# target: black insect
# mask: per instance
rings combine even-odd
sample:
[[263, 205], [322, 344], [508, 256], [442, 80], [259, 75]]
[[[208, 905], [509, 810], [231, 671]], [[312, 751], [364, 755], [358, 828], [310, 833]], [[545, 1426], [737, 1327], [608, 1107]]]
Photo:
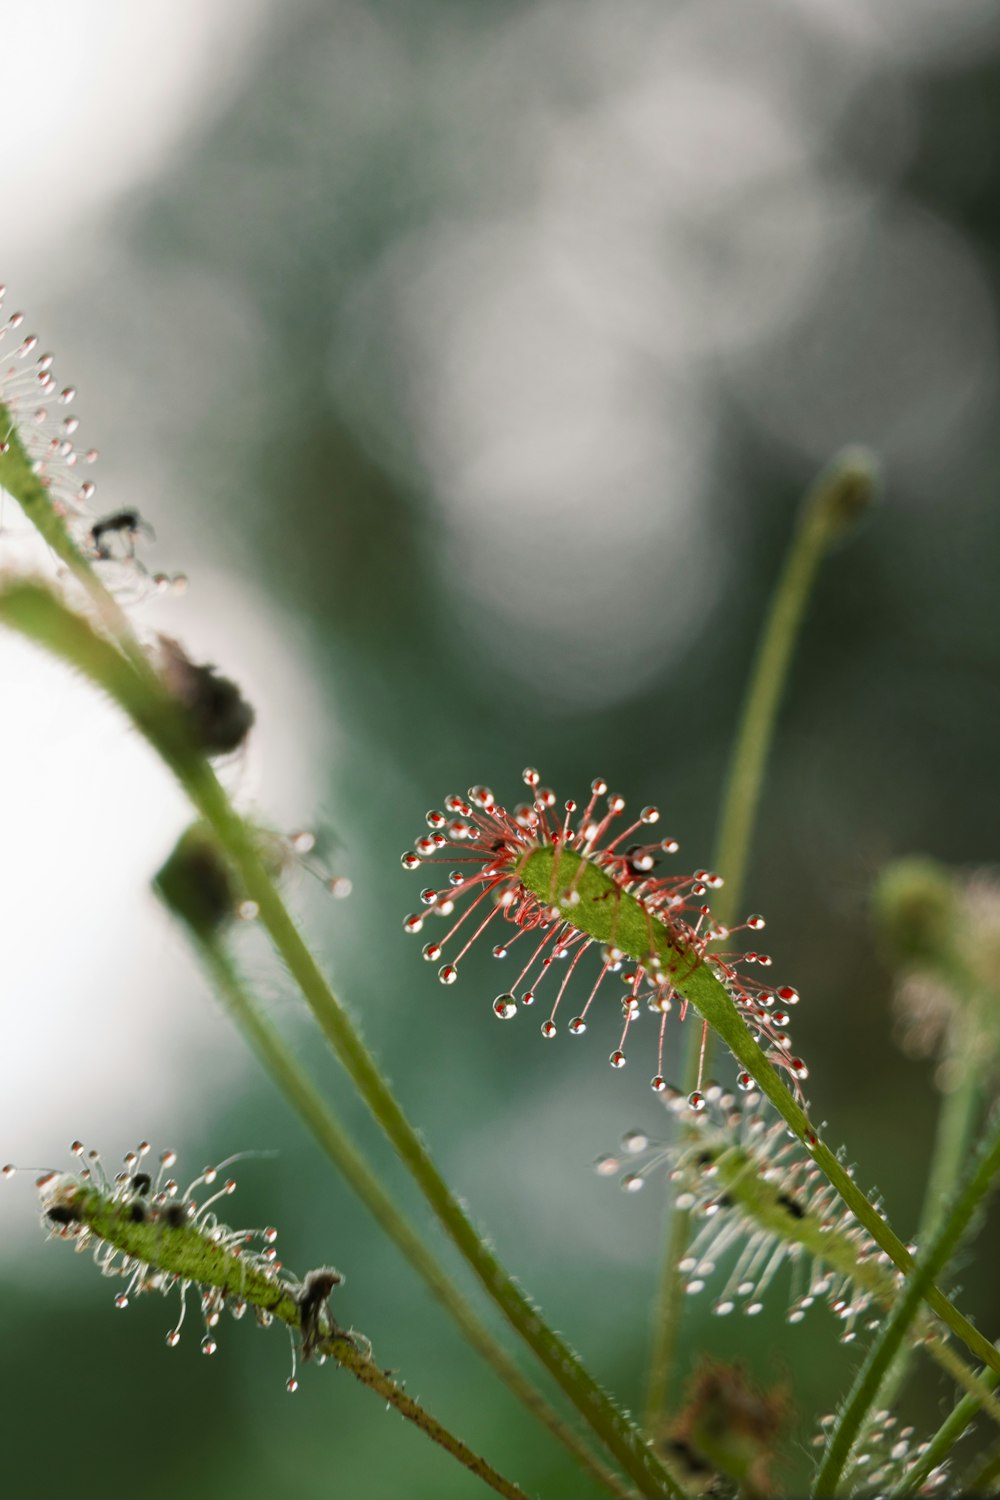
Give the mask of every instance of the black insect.
[[101, 560], [109, 560], [113, 554], [106, 538], [118, 535], [124, 539], [128, 558], [135, 557], [135, 545], [140, 533], [154, 540], [153, 530], [141, 517], [136, 509], [124, 508], [101, 517], [90, 527], [90, 535], [96, 557]]
[[[331, 1267], [314, 1269], [307, 1273], [296, 1298], [299, 1309], [303, 1359], [308, 1361], [326, 1336], [337, 1336], [340, 1331], [328, 1312], [327, 1301], [333, 1289], [343, 1281], [342, 1275]], [[328, 1329], [323, 1328], [323, 1315], [325, 1311], [329, 1325]]]

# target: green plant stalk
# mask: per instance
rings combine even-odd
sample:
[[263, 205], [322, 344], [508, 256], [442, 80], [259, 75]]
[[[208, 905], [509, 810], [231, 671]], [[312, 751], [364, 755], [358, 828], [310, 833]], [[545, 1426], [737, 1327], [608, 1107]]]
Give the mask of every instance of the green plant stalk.
[[540, 1360], [610, 1454], [648, 1500], [666, 1495], [679, 1500], [684, 1493], [628, 1416], [600, 1386], [562, 1338], [547, 1326], [537, 1309], [476, 1230], [457, 1197], [451, 1191], [384, 1080], [291, 919], [260, 856], [252, 830], [234, 810], [206, 759], [193, 747], [182, 713], [149, 668], [137, 669], [119, 650], [42, 586], [14, 581], [0, 590], [0, 619], [80, 670], [119, 704], [172, 770], [201, 816], [212, 828], [247, 897], [257, 904], [260, 919], [358, 1092], [417, 1183], [433, 1212], [499, 1309]]
[[[822, 473], [803, 502], [795, 532], [762, 629], [741, 712], [724, 789], [713, 866], [727, 882], [713, 902], [715, 919], [728, 927], [734, 921], [744, 885], [752, 837], [779, 708], [793, 654], [818, 569], [832, 542], [872, 503], [877, 482], [874, 460], [863, 449], [846, 450]], [[690, 1213], [675, 1209], [670, 1214], [658, 1293], [653, 1316], [653, 1340], [647, 1384], [645, 1419], [647, 1430], [653, 1430], [667, 1401], [683, 1302], [678, 1267], [691, 1236]], [[695, 1089], [700, 1069], [709, 1065], [712, 1037], [708, 1036], [703, 1060], [700, 1034], [693, 1032], [685, 1048], [684, 1093]]]
[[[523, 859], [518, 872], [523, 885], [541, 900], [548, 903], [579, 930], [652, 966], [655, 959], [675, 990], [706, 1020], [803, 1144], [848, 1207], [891, 1261], [907, 1275], [914, 1269], [915, 1260], [811, 1124], [802, 1104], [794, 1097], [750, 1033], [731, 997], [711, 968], [711, 958], [677, 948], [671, 931], [633, 896], [622, 892], [609, 874], [570, 849], [549, 845], [534, 850]], [[933, 1284], [923, 1294], [929, 1305], [981, 1362], [1000, 1373], [1000, 1354]]]
[[968, 1496], [984, 1496], [994, 1494], [1000, 1486], [1000, 1451], [995, 1451], [986, 1462], [963, 1484], [962, 1493]]
[[[939, 1230], [946, 1214], [953, 1184], [960, 1179], [963, 1168], [968, 1159], [976, 1125], [982, 1110], [985, 1094], [983, 1071], [989, 1060], [978, 1056], [974, 1045], [977, 1029], [974, 1016], [955, 1022], [959, 1030], [959, 1038], [952, 1055], [962, 1060], [962, 1075], [956, 1087], [944, 1096], [939, 1113], [937, 1131], [916, 1239], [918, 1247], [929, 1244]], [[913, 1351], [912, 1344], [903, 1343], [882, 1385], [882, 1404], [890, 1408], [906, 1377]], [[968, 975], [954, 972], [954, 981], [968, 992], [971, 982]], [[966, 1003], [971, 1003], [971, 996], [967, 994]]]
[[[336, 1115], [304, 1073], [295, 1057], [255, 1004], [222, 941], [199, 933], [185, 922], [190, 937], [225, 1006], [267, 1072], [287, 1098], [335, 1167], [399, 1250], [410, 1267], [420, 1275], [470, 1343], [523, 1405], [536, 1416], [608, 1493], [621, 1499], [628, 1493], [622, 1483], [595, 1458], [575, 1432], [553, 1410], [476, 1315], [376, 1178]], [[183, 922], [183, 915], [172, 906], [175, 915]]]
[[998, 1114], [983, 1145], [978, 1162], [965, 1187], [951, 1207], [938, 1232], [918, 1261], [901, 1297], [869, 1351], [829, 1439], [813, 1488], [813, 1494], [822, 1497], [835, 1495], [841, 1477], [864, 1421], [874, 1406], [883, 1378], [919, 1309], [920, 1303], [936, 1277], [945, 1266], [991, 1187], [1000, 1167], [1000, 1118]]
[[[75, 1223], [131, 1259], [133, 1273], [138, 1265], [155, 1266], [160, 1274], [167, 1273], [183, 1283], [192, 1282], [217, 1289], [225, 1298], [244, 1301], [295, 1330], [302, 1330], [302, 1314], [294, 1287], [234, 1253], [232, 1248], [214, 1240], [193, 1222], [172, 1226], [144, 1215], [136, 1219], [136, 1200], [114, 1201], [96, 1188], [82, 1186], [60, 1192], [60, 1206], [72, 1210]], [[315, 1351], [336, 1361], [506, 1500], [529, 1500], [521, 1488], [504, 1477], [432, 1416], [346, 1335], [334, 1329], [316, 1344]]]

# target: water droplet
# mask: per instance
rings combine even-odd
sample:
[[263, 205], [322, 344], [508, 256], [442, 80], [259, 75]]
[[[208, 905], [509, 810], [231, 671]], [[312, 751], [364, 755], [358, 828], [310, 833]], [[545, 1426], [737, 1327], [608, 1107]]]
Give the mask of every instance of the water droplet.
[[299, 1381], [293, 1376], [286, 1381], [286, 1390], [290, 1393], [295, 1393], [299, 1388]]
[[808, 1078], [809, 1074], [808, 1068], [804, 1061], [800, 1058], [793, 1058], [789, 1060], [789, 1069], [796, 1079], [801, 1080]]
[[337, 900], [346, 899], [353, 892], [353, 882], [348, 876], [336, 876], [328, 878], [327, 887], [332, 896]]
[[202, 1338], [201, 1347], [201, 1352], [206, 1355], [213, 1355], [217, 1349], [217, 1343], [209, 1336]]
[[494, 807], [496, 799], [491, 790], [484, 786], [477, 786], [469, 789], [469, 797], [473, 804], [484, 810], [489, 810]]
[[492, 950], [494, 959], [502, 959], [506, 957], [508, 952], [507, 947], [502, 944], [497, 944]]
[[624, 1134], [621, 1141], [622, 1149], [631, 1154], [638, 1154], [648, 1149], [650, 1143], [648, 1135], [639, 1129], [633, 1129]]
[[662, 1075], [655, 1075], [651, 1081], [651, 1087], [654, 1092], [661, 1093], [665, 1091], [667, 1087], [666, 1081]]
[[695, 1090], [688, 1095], [687, 1102], [689, 1107], [693, 1112], [700, 1113], [706, 1108], [706, 1100], [704, 1094], [697, 1090]]
[[689, 1295], [696, 1295], [704, 1289], [704, 1280], [696, 1278], [686, 1283], [684, 1290]]
[[166, 1334], [165, 1339], [168, 1347], [175, 1348], [179, 1344], [181, 1336], [177, 1329], [173, 1329]]
[[447, 819], [442, 812], [435, 810], [429, 810], [425, 815], [425, 821], [428, 827], [434, 830], [440, 830], [446, 825]]
[[605, 1155], [598, 1158], [594, 1164], [594, 1169], [598, 1176], [609, 1177], [614, 1175], [618, 1172], [620, 1165], [618, 1158], [610, 1155]]
[[422, 955], [425, 960], [431, 962], [436, 962], [440, 957], [443, 951], [442, 945], [436, 942], [431, 942], [423, 946]]
[[240, 902], [237, 908], [237, 914], [240, 919], [244, 921], [251, 921], [255, 920], [259, 912], [258, 904], [254, 901], [250, 900], [245, 900]]
[[603, 796], [607, 791], [607, 782], [602, 778], [598, 777], [591, 781], [591, 791], [597, 796]]
[[114, 1297], [114, 1304], [116, 1308], [123, 1310], [128, 1307], [128, 1298], [126, 1294], [120, 1293]]
[[499, 1019], [508, 1020], [514, 1017], [517, 1013], [517, 1006], [513, 994], [505, 993], [496, 997], [493, 1003], [493, 1011]]
[[525, 784], [532, 788], [538, 786], [540, 779], [540, 774], [534, 767], [526, 767], [522, 773], [522, 779]]
[[611, 1066], [616, 1069], [624, 1068], [626, 1061], [626, 1055], [620, 1050], [616, 1050], [610, 1056], [609, 1061]]
[[587, 1028], [585, 1020], [580, 1015], [570, 1020], [568, 1027], [569, 1032], [573, 1035], [579, 1035], [584, 1033]]
[[733, 1301], [729, 1299], [721, 1299], [714, 1304], [712, 1311], [716, 1316], [728, 1316], [734, 1309], [735, 1305]]
[[438, 971], [438, 978], [441, 983], [445, 985], [451, 985], [458, 979], [458, 971], [456, 966], [449, 964], [445, 964]]
[[523, 993], [521, 999], [522, 1005], [529, 1006], [533, 1004], [535, 1000], [535, 992], [529, 989]]
[[418, 868], [421, 863], [419, 856], [414, 851], [405, 851], [401, 857], [401, 864], [402, 868], [409, 871]]
[[553, 1038], [556, 1034], [557, 1029], [555, 1024], [550, 1018], [543, 1022], [540, 1029], [543, 1037], [547, 1039]]
[[644, 1185], [644, 1180], [640, 1174], [627, 1174], [621, 1181], [622, 1190], [629, 1193], [634, 1193], [640, 1191]]
[[6, 1164], [2, 1170], [2, 1174], [5, 1179], [8, 1179], [14, 1176], [17, 1169], [14, 1164]]
[[438, 892], [432, 888], [424, 888], [420, 893], [419, 898], [424, 905], [432, 905], [437, 899]]
[[177, 1158], [177, 1152], [169, 1148], [161, 1153], [159, 1159], [161, 1166], [169, 1169], [176, 1164]]
[[757, 1316], [763, 1309], [763, 1303], [759, 1300], [748, 1303], [744, 1310], [746, 1316]]
[[751, 1075], [745, 1071], [741, 1071], [737, 1076], [737, 1085], [738, 1089], [744, 1092], [752, 1092], [756, 1087], [755, 1081]]
[[403, 926], [404, 932], [413, 935], [420, 933], [423, 927], [424, 919], [424, 914], [420, 913], [411, 913], [406, 916], [403, 921]]
[[800, 997], [797, 991], [793, 987], [787, 986], [783, 986], [777, 989], [777, 997], [787, 1005], [793, 1005], [799, 1003]]
[[619, 794], [612, 794], [608, 799], [608, 807], [611, 812], [615, 814], [620, 814], [624, 809], [626, 805], [625, 798]]

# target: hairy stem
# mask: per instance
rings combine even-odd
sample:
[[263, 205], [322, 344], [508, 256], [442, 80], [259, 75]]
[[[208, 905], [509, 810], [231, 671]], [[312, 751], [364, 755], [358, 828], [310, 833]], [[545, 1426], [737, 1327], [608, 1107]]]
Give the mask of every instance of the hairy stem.
[[985, 1141], [978, 1161], [966, 1186], [952, 1206], [938, 1232], [918, 1261], [897, 1304], [869, 1351], [831, 1435], [812, 1492], [819, 1497], [834, 1495], [864, 1420], [873, 1408], [883, 1379], [895, 1354], [918, 1312], [921, 1300], [950, 1258], [974, 1215], [989, 1191], [1000, 1168], [1000, 1118], [998, 1114]]
[[[141, 1198], [122, 1199], [107, 1196], [100, 1188], [82, 1185], [57, 1189], [62, 1223], [70, 1223], [61, 1236], [72, 1238], [84, 1230], [127, 1258], [123, 1272], [135, 1278], [143, 1269], [161, 1280], [175, 1277], [178, 1284], [212, 1288], [230, 1302], [238, 1300], [305, 1335], [304, 1289], [277, 1276], [243, 1254], [239, 1240], [207, 1230], [191, 1218], [168, 1223], [146, 1209]], [[304, 1351], [330, 1357], [399, 1412], [506, 1500], [529, 1500], [524, 1491], [493, 1468], [404, 1391], [388, 1372], [381, 1370], [353, 1336], [341, 1332], [323, 1312], [323, 1326]]]
[[551, 1329], [481, 1236], [438, 1170], [419, 1135], [410, 1124], [294, 924], [262, 860], [252, 830], [235, 811], [205, 757], [193, 745], [182, 713], [149, 667], [138, 671], [113, 645], [42, 586], [15, 582], [0, 590], [0, 619], [61, 657], [89, 677], [118, 703], [166, 762], [217, 839], [248, 898], [256, 903], [261, 921], [357, 1091], [410, 1172], [435, 1215], [496, 1305], [546, 1368], [609, 1453], [646, 1497], [682, 1496], [681, 1488], [650, 1447], [634, 1422], [599, 1385], [567, 1343]]
[[[873, 501], [877, 482], [874, 461], [864, 450], [854, 449], [843, 452], [821, 476], [804, 500], [785, 563], [773, 593], [756, 652], [730, 758], [712, 867], [725, 877], [726, 884], [712, 905], [716, 919], [728, 927], [735, 919], [744, 884], [751, 843], [778, 712], [794, 650], [820, 563], [831, 545]], [[646, 1394], [645, 1419], [648, 1431], [654, 1428], [667, 1402], [683, 1302], [679, 1266], [692, 1233], [689, 1212], [673, 1209], [669, 1218], [659, 1288], [653, 1316], [653, 1341]], [[700, 1034], [692, 1033], [686, 1048], [683, 1092], [694, 1090], [701, 1069], [708, 1066], [712, 1042], [709, 1034], [703, 1059]]]
[[[610, 1494], [621, 1498], [627, 1493], [619, 1479], [599, 1462], [578, 1436], [549, 1405], [467, 1303], [377, 1179], [334, 1112], [317, 1091], [285, 1043], [256, 1006], [222, 941], [187, 927], [203, 963], [227, 1009], [265, 1069], [285, 1095], [335, 1167], [458, 1326], [472, 1347], [479, 1353], [514, 1395]], [[164, 891], [162, 880], [158, 887], [175, 913], [184, 921], [183, 913]]]

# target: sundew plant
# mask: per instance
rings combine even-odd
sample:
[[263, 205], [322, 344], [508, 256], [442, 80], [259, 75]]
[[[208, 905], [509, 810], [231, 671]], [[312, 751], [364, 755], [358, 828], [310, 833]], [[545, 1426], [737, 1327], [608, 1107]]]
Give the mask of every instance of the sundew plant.
[[[786, 1308], [789, 1340], [804, 1320], [821, 1320], [829, 1341], [850, 1344], [854, 1368], [835, 1410], [797, 1413], [811, 1433], [811, 1489], [818, 1496], [992, 1493], [1000, 1486], [1000, 1352], [968, 1313], [958, 1279], [1000, 1168], [1000, 1118], [990, 1098], [997, 1053], [995, 986], [1000, 897], [989, 877], [953, 873], [924, 857], [893, 863], [877, 877], [873, 905], [898, 981], [902, 1031], [912, 1046], [939, 1057], [939, 1120], [919, 1223], [909, 1224], [855, 1175], [851, 1143], [814, 1111], [810, 1092], [822, 1067], [793, 1041], [800, 1000], [746, 887], [748, 855], [784, 684], [814, 580], [827, 552], [877, 520], [877, 463], [860, 448], [837, 455], [806, 496], [762, 629], [720, 800], [718, 843], [704, 865], [690, 865], [669, 827], [669, 799], [631, 811], [607, 765], [584, 786], [554, 790], [560, 767], [513, 767], [503, 785], [429, 789], [401, 864], [414, 881], [412, 910], [395, 915], [413, 941], [413, 985], [479, 986], [470, 952], [490, 952], [500, 976], [492, 993], [468, 996], [524, 1031], [524, 1046], [547, 1048], [561, 1034], [606, 1051], [611, 1070], [648, 1079], [662, 1131], [627, 1129], [596, 1162], [610, 1216], [624, 1217], [637, 1189], [663, 1200], [665, 1237], [645, 1248], [659, 1285], [631, 1391], [620, 1395], [575, 1348], [572, 1325], [558, 1331], [435, 1163], [435, 1146], [367, 1046], [326, 976], [296, 910], [289, 873], [305, 862], [341, 898], [351, 882], [322, 868], [312, 833], [282, 833], [216, 773], [254, 735], [255, 709], [224, 669], [200, 663], [195, 645], [142, 629], [132, 605], [151, 593], [180, 593], [185, 580], [147, 569], [155, 522], [130, 503], [99, 511], [68, 388], [20, 313], [5, 314], [0, 336], [0, 482], [55, 561], [31, 574], [0, 555], [0, 622], [82, 675], [148, 741], [191, 801], [191, 826], [164, 856], [154, 889], [204, 966], [226, 1012], [325, 1157], [436, 1299], [461, 1337], [462, 1382], [502, 1382], [552, 1444], [553, 1463], [537, 1472], [515, 1441], [481, 1454], [420, 1398], [421, 1369], [398, 1369], [393, 1349], [368, 1341], [364, 1306], [346, 1300], [351, 1265], [284, 1265], [276, 1226], [242, 1224], [231, 1157], [185, 1173], [172, 1146], [140, 1139], [121, 1156], [75, 1140], [63, 1161], [5, 1167], [4, 1177], [35, 1181], [44, 1236], [90, 1255], [121, 1310], [150, 1293], [164, 1299], [163, 1355], [192, 1337], [212, 1357], [237, 1319], [287, 1331], [286, 1374], [276, 1380], [274, 1401], [323, 1381], [335, 1415], [342, 1369], [449, 1455], [462, 1492], [525, 1496], [781, 1496], [792, 1455], [794, 1392], [754, 1378], [737, 1356], [708, 1359], [686, 1345], [685, 1308], [700, 1297], [733, 1329], [777, 1298]], [[276, 1022], [236, 955], [235, 926], [254, 924], [273, 947], [304, 1012], [413, 1182], [406, 1201], [382, 1177]], [[939, 1422], [920, 1431], [908, 1415], [909, 1380], [919, 1362], [937, 1370]], [[329, 1472], [337, 1470], [337, 1423], [330, 1415]], [[282, 1456], [288, 1493], [295, 1493], [295, 1455]], [[418, 1193], [439, 1233], [412, 1216]], [[77, 1066], [87, 1068], [85, 1027], [75, 1040]], [[397, 1494], [413, 1493], [401, 1458]], [[633, 1407], [643, 1362], [643, 1406]]]

